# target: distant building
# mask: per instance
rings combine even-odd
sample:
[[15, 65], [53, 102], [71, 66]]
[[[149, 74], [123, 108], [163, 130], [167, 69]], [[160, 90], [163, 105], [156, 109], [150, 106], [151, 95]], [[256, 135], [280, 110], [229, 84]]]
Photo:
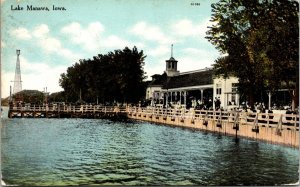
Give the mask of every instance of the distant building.
[[226, 79], [217, 77], [214, 77], [213, 72], [211, 68], [207, 68], [193, 71], [185, 72], [180, 73], [177, 68], [177, 60], [171, 55], [170, 59], [166, 61], [166, 71], [162, 74], [156, 74], [151, 76], [152, 80], [149, 84], [146, 90], [146, 99], [151, 100], [151, 106], [171, 107], [169, 106], [176, 107], [180, 106], [189, 108], [199, 106], [206, 106], [209, 108], [215, 108], [215, 101], [218, 100], [221, 102], [220, 107], [226, 109], [233, 107], [237, 107], [239, 104], [239, 96], [237, 93], [237, 87], [238, 79], [234, 77], [230, 77]]

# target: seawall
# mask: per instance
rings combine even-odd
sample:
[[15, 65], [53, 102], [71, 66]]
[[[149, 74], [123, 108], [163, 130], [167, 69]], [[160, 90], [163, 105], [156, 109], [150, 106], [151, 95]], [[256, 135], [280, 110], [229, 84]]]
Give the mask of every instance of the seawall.
[[[169, 125], [169, 126], [178, 127], [190, 128], [208, 132], [217, 133], [225, 135], [240, 137], [262, 141], [296, 148], [299, 148], [299, 121], [295, 120], [295, 124], [287, 123], [283, 124], [282, 119], [276, 123], [276, 118], [269, 116], [263, 122], [259, 116], [264, 116], [262, 115], [255, 115], [258, 117], [248, 117], [247, 113], [237, 115], [235, 116], [231, 114], [221, 115], [214, 112], [210, 115], [206, 113], [206, 114], [195, 115], [195, 112], [190, 114], [185, 112], [185, 115], [171, 115], [168, 112], [165, 116], [163, 113], [151, 112], [144, 110], [132, 110], [128, 112], [128, 118], [134, 119]], [[297, 119], [299, 117], [294, 117]]]

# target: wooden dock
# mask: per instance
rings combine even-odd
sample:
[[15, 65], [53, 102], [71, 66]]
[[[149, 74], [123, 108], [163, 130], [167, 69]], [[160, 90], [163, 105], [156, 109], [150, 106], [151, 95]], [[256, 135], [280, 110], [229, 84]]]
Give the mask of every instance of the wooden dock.
[[111, 106], [88, 105], [75, 106], [69, 105], [62, 105], [60, 106], [55, 105], [51, 106], [30, 106], [14, 107], [10, 107], [8, 113], [8, 118], [123, 118], [127, 116], [126, 108], [115, 107]]

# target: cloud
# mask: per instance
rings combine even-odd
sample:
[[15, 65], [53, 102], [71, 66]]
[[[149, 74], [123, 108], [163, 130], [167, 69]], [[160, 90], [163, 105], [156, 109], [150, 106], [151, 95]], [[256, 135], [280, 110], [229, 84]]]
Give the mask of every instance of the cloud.
[[120, 37], [114, 35], [110, 35], [112, 36], [107, 37], [107, 39], [103, 41], [103, 46], [111, 48], [122, 48], [126, 46], [130, 46], [130, 42], [126, 40], [120, 38]]
[[19, 27], [21, 28], [19, 28], [12, 30], [10, 34], [15, 37], [22, 40], [28, 40], [32, 38], [32, 37], [29, 31], [25, 28]]
[[164, 45], [160, 45], [155, 48], [151, 48], [153, 49], [148, 50], [148, 55], [155, 57], [159, 56], [163, 56], [167, 57], [168, 54], [170, 54], [170, 46]]
[[152, 62], [150, 63], [145, 63], [144, 70], [146, 73], [148, 81], [149, 80], [151, 80], [151, 76], [155, 74], [161, 74], [165, 71], [166, 65], [166, 61], [168, 58], [167, 58], [163, 56], [159, 57], [149, 57], [148, 60]]
[[185, 37], [194, 37], [198, 36], [199, 37], [203, 37], [206, 35], [206, 31], [208, 30], [207, 26], [211, 25], [211, 23], [209, 20], [209, 18], [208, 18], [203, 21], [198, 23], [192, 22], [191, 20], [187, 19], [182, 19], [178, 21], [171, 26], [174, 34], [178, 36]]
[[58, 39], [50, 37], [45, 37], [47, 38], [42, 38], [39, 42], [42, 47], [43, 45], [43, 49], [47, 50], [45, 51], [51, 53], [51, 52], [55, 52], [57, 51], [58, 53], [59, 49], [63, 48], [62, 47], [60, 41]]
[[151, 76], [155, 74], [161, 74], [165, 71], [164, 67], [166, 66], [154, 66], [150, 67], [146, 73], [147, 79], [147, 80], [151, 80]]
[[154, 41], [163, 44], [170, 44], [175, 41], [174, 40], [162, 32], [162, 30], [157, 26], [151, 25], [143, 21], [137, 23], [131, 28], [129, 30], [130, 33], [138, 36], [145, 40]]
[[29, 62], [29, 60], [23, 56], [20, 56], [20, 62], [21, 74], [35, 73], [39, 73], [45, 71], [43, 70], [49, 69], [49, 67], [46, 63], [42, 62], [34, 63], [36, 62]]
[[100, 39], [102, 40], [101, 47], [102, 47], [108, 50], [122, 49], [126, 47], [133, 48], [135, 46], [140, 50], [146, 46], [143, 43], [139, 42], [134, 42], [127, 40], [121, 38], [115, 35], [111, 35], [107, 37]]
[[81, 27], [83, 26], [77, 22], [73, 22], [73, 23], [67, 25], [60, 30], [64, 34], [68, 34], [70, 40], [73, 44], [77, 44], [83, 46], [84, 49], [90, 52], [95, 52], [99, 50], [101, 48], [109, 50], [112, 49], [120, 48], [137, 46], [142, 47], [145, 45], [141, 43], [134, 43], [130, 41], [123, 39], [119, 36], [113, 35], [104, 36], [105, 32], [104, 34], [105, 29], [103, 25], [99, 22], [95, 22], [91, 23], [85, 28]]
[[101, 41], [100, 39], [101, 35], [104, 31], [104, 26], [99, 22], [94, 22], [89, 24], [87, 28], [82, 28], [82, 27], [78, 22], [74, 22], [68, 25], [67, 25], [61, 29], [62, 34], [66, 34], [69, 36], [72, 43], [77, 44], [83, 45], [84, 49], [88, 51], [94, 51], [98, 49], [99, 49]]
[[73, 53], [72, 51], [62, 46], [62, 42], [57, 38], [51, 36], [50, 31], [50, 30], [47, 24], [41, 24], [37, 26], [32, 30], [30, 32], [28, 29], [24, 28], [18, 28], [12, 31], [11, 35], [19, 39], [24, 40], [28, 40], [30, 39], [42, 49], [43, 49], [45, 53], [50, 54], [56, 54], [64, 57], [69, 60], [78, 60], [81, 56], [81, 55]]
[[206, 67], [211, 67], [212, 62], [210, 59], [204, 58], [199, 58], [187, 56], [183, 56], [183, 57], [178, 58], [178, 70], [181, 72], [191, 71], [199, 69], [202, 69]]
[[209, 57], [211, 56], [211, 52], [204, 49], [192, 48], [186, 48], [182, 50], [183, 54], [189, 56], [194, 56], [203, 57], [201, 58]]
[[32, 32], [35, 40], [37, 40], [37, 44], [43, 49], [45, 53], [50, 54], [57, 54], [66, 58], [70, 60], [78, 60], [80, 57], [80, 55], [74, 53], [70, 50], [66, 48], [63, 47], [61, 41], [58, 39], [50, 35], [50, 30], [47, 24], [42, 24], [35, 27]]
[[6, 44], [5, 42], [1, 40], [1, 48], [3, 48], [7, 45]]
[[178, 69], [180, 72], [189, 71], [200, 69], [207, 67], [211, 67], [211, 64], [213, 64], [215, 59], [218, 57], [218, 52], [216, 51], [211, 51], [206, 49], [190, 48], [186, 48], [184, 49], [183, 49], [181, 54], [178, 58]]
[[42, 38], [44, 36], [49, 33], [49, 29], [47, 25], [46, 24], [42, 24], [36, 27], [35, 28], [33, 32], [33, 35], [38, 38]]
[[165, 70], [165, 65], [163, 63], [166, 61], [161, 60], [160, 63], [154, 64], [147, 64], [146, 62], [145, 69], [147, 70], [145, 70], [147, 78], [147, 80], [151, 80], [151, 76], [155, 74], [162, 74]]
[[50, 54], [54, 54], [54, 53], [64, 57], [68, 59], [77, 60], [80, 58], [80, 55], [74, 53], [70, 50], [66, 48], [63, 47], [60, 41], [60, 40], [57, 39], [52, 37], [44, 37], [40, 39], [38, 43], [39, 43], [40, 47], [42, 47], [46, 53]]

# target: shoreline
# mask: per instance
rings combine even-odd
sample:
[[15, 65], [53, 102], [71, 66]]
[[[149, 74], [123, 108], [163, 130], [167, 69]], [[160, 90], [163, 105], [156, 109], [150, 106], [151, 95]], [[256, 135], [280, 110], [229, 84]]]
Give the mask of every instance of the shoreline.
[[244, 138], [253, 140], [258, 141], [289, 147], [297, 149], [299, 148], [299, 131], [292, 129], [282, 129], [278, 134], [278, 129], [272, 125], [268, 126], [260, 125], [256, 126], [252, 124], [242, 123], [238, 125], [236, 130], [236, 125], [232, 122], [226, 122], [222, 121], [221, 124], [215, 119], [208, 119], [208, 124], [204, 125], [202, 119], [184, 118], [184, 120], [179, 116], [172, 117], [168, 116], [157, 116], [149, 117], [152, 116], [146, 113], [138, 112], [133, 112], [128, 114], [128, 118], [138, 120], [150, 122], [155, 124], [159, 124], [166, 125], [172, 127], [177, 127], [198, 130], [204, 132], [219, 134], [227, 136]]

